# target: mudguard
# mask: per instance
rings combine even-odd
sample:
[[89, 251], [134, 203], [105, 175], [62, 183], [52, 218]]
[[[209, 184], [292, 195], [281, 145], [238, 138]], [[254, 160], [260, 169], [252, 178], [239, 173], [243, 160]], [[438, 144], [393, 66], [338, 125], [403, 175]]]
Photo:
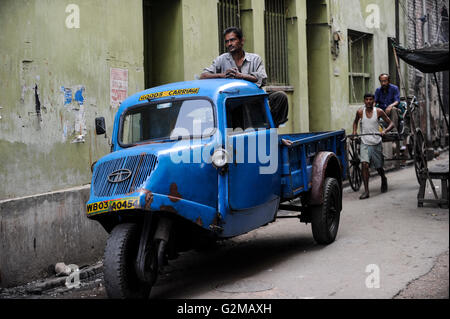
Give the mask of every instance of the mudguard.
[[[321, 152], [316, 155], [313, 163], [312, 176], [312, 184], [311, 195], [309, 203], [310, 205], [315, 206], [322, 205], [323, 201], [323, 191], [325, 179], [328, 177], [336, 178], [339, 184], [341, 191], [341, 200], [342, 198], [342, 166], [340, 162], [335, 154], [331, 152]], [[340, 203], [340, 209], [342, 209], [342, 203]]]

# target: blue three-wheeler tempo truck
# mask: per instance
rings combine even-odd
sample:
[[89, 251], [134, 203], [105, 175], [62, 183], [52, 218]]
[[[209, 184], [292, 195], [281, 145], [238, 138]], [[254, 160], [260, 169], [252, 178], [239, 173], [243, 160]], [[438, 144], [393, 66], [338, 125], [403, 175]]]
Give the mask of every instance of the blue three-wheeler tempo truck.
[[[345, 131], [283, 135], [278, 135], [271, 115], [266, 92], [248, 81], [219, 79], [175, 83], [149, 89], [127, 98], [121, 105], [116, 115], [111, 141], [111, 152], [94, 164], [90, 196], [87, 206], [87, 217], [99, 222], [109, 234], [104, 255], [104, 275], [106, 291], [110, 298], [147, 298], [161, 270], [168, 260], [176, 258], [178, 252], [200, 247], [212, 242], [241, 235], [275, 221], [279, 209], [299, 212], [279, 217], [293, 217], [305, 223], [311, 223], [313, 236], [316, 242], [323, 245], [331, 244], [336, 238], [342, 206], [342, 180], [346, 172]], [[96, 134], [105, 134], [105, 120], [101, 117], [96, 120]]]

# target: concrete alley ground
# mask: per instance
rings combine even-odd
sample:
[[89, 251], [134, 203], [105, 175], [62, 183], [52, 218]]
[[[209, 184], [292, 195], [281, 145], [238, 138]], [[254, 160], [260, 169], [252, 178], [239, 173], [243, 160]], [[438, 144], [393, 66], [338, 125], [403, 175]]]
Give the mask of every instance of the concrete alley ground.
[[[181, 254], [179, 259], [172, 261], [153, 289], [150, 298], [180, 298], [184, 299], [213, 298], [228, 299], [243, 298], [293, 299], [364, 298], [448, 298], [449, 284], [449, 210], [427, 205], [423, 208], [417, 208], [418, 185], [412, 165], [388, 174], [389, 190], [387, 194], [380, 194], [380, 180], [377, 176], [370, 181], [371, 198], [363, 201], [358, 200], [360, 193], [355, 193], [348, 187], [344, 189], [344, 201], [337, 241], [327, 247], [319, 246], [313, 240], [310, 225], [301, 224], [296, 220], [284, 219], [235, 239], [219, 243], [214, 250], [200, 252], [194, 251]], [[106, 298], [101, 270], [83, 281], [81, 288], [69, 290], [63, 287], [31, 294], [19, 289], [4, 290], [0, 292], [0, 298]], [[429, 165], [448, 160], [448, 151], [429, 163]], [[431, 191], [427, 187], [427, 196], [431, 196]]]

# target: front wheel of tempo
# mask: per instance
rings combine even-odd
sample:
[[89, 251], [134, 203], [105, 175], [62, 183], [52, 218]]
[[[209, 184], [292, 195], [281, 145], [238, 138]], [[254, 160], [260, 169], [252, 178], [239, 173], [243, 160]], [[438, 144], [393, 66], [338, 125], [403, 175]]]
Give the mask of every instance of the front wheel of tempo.
[[311, 207], [311, 220], [313, 237], [318, 244], [325, 245], [331, 244], [335, 239], [337, 235], [340, 217], [340, 201], [342, 200], [340, 187], [338, 181], [334, 178], [326, 178], [324, 185], [323, 196], [323, 205]]
[[103, 263], [104, 265], [104, 278], [106, 291], [109, 298], [120, 299], [135, 299], [148, 298], [151, 290], [151, 285], [143, 282], [138, 279], [134, 266], [139, 245], [140, 233], [137, 224], [126, 223], [117, 225], [112, 231], [108, 238], [105, 250]]

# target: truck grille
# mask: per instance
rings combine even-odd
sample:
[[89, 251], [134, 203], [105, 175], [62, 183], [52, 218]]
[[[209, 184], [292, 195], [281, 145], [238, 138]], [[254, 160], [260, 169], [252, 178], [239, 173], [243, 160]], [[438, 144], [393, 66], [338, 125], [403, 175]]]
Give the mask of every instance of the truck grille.
[[[155, 155], [147, 154], [142, 154], [140, 155], [126, 157], [108, 161], [100, 164], [94, 171], [93, 178], [93, 188], [95, 196], [99, 197], [103, 197], [126, 194], [136, 191], [149, 177], [157, 164], [157, 158]], [[112, 173], [119, 170], [128, 170], [131, 172], [131, 176], [122, 182], [116, 183], [110, 182], [107, 177]]]

